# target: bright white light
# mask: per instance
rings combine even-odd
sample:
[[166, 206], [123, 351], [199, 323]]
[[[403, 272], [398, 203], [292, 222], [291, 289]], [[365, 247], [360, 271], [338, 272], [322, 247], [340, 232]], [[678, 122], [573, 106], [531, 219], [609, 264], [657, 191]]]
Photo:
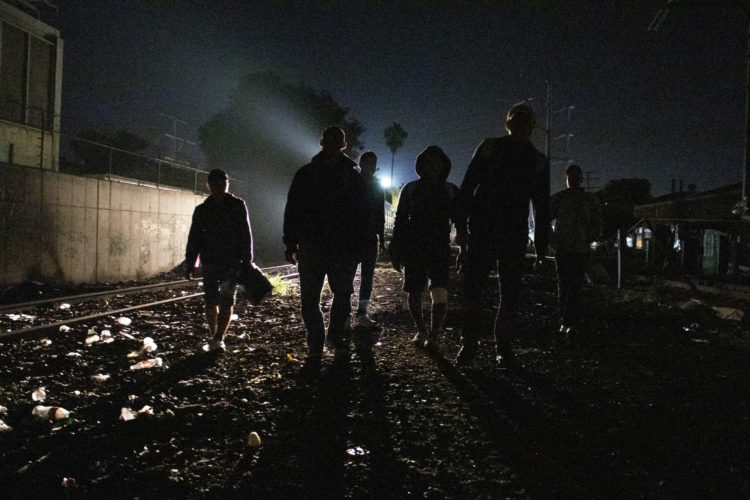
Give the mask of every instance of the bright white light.
[[379, 178], [381, 186], [384, 188], [388, 188], [391, 187], [391, 178], [388, 176], [380, 176]]

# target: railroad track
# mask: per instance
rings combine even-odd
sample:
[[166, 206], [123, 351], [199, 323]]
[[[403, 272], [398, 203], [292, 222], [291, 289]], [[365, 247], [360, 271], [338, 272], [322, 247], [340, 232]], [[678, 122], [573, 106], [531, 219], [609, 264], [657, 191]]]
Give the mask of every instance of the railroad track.
[[[200, 279], [193, 280], [179, 280], [140, 286], [98, 291], [85, 294], [81, 294], [58, 297], [52, 297], [34, 301], [0, 305], [0, 314], [6, 314], [61, 304], [78, 304], [110, 298], [198, 285]], [[62, 326], [109, 316], [115, 316], [142, 309], [154, 308], [169, 303], [193, 299], [204, 296], [202, 291], [139, 304], [68, 318], [54, 322], [35, 325], [20, 329], [4, 331], [0, 332], [0, 343], [17, 340], [54, 331], [59, 331]], [[295, 266], [284, 265], [263, 268], [264, 273], [271, 276], [277, 276], [283, 279], [290, 279], [299, 275], [295, 270]]]

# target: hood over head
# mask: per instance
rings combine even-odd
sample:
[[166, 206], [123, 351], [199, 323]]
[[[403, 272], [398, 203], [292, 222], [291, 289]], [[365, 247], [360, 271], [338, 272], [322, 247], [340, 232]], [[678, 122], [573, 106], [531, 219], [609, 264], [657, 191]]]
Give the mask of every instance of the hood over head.
[[433, 145], [428, 147], [418, 155], [415, 166], [415, 170], [418, 176], [422, 178], [426, 160], [429, 158], [438, 158], [441, 160], [442, 166], [440, 174], [440, 180], [445, 181], [450, 173], [451, 167], [451, 161], [441, 148]]

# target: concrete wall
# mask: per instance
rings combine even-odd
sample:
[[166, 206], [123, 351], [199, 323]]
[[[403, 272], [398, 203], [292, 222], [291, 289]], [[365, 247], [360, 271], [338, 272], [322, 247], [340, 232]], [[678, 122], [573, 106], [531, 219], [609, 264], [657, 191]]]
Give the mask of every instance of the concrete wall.
[[0, 120], [0, 162], [4, 162], [33, 167], [40, 167], [40, 152], [43, 146], [44, 152], [42, 164], [45, 169], [57, 170], [60, 144], [59, 137], [48, 132], [44, 132], [44, 142], [42, 143], [42, 133], [40, 129]]
[[78, 177], [53, 171], [0, 164], [0, 223], [2, 250], [0, 254], [0, 284], [7, 285], [32, 280], [73, 283], [115, 281], [146, 277], [171, 269], [182, 261], [193, 210], [206, 197], [186, 191], [166, 189], [95, 178]]

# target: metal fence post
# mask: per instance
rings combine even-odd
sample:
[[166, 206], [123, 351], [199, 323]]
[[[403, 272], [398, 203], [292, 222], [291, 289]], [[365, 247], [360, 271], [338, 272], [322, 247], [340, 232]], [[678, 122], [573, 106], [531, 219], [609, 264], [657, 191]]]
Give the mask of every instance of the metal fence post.
[[618, 277], [617, 288], [621, 290], [622, 268], [622, 234], [620, 229], [618, 229], [617, 234], [617, 269]]

